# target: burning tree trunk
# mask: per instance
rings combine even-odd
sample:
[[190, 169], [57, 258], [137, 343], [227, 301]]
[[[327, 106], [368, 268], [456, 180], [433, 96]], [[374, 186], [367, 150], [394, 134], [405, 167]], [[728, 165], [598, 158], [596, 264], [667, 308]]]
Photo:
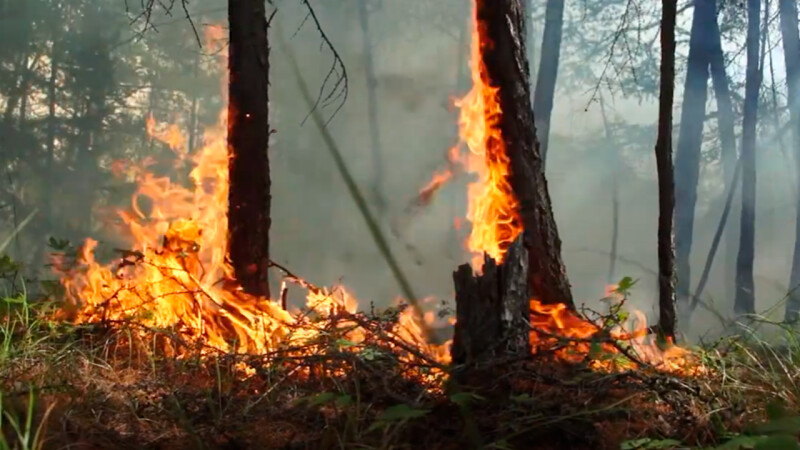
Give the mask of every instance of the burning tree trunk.
[[563, 26], [564, 0], [547, 0], [546, 15], [540, 62], [534, 95], [533, 109], [536, 115], [536, 127], [541, 137], [540, 151], [543, 164], [546, 162], [550, 132], [550, 124], [554, 100], [554, 96], [558, 73]]
[[[520, 222], [522, 233], [515, 236], [502, 257], [502, 265], [485, 256], [482, 276], [473, 276], [470, 265], [461, 266], [455, 274], [457, 319], [452, 350], [454, 363], [472, 363], [496, 356], [498, 352], [514, 355], [527, 353], [529, 349], [528, 301], [533, 298], [547, 304], [562, 303], [574, 309], [569, 285], [560, 253], [560, 241], [552, 211], [531, 109], [527, 59], [525, 54], [523, 8], [520, 0], [476, 0], [474, 45], [479, 49], [474, 55], [473, 70], [480, 71], [480, 77], [484, 126], [489, 130], [483, 136], [487, 163], [496, 169], [506, 163], [507, 184], [498, 187], [502, 195], [514, 195], [518, 211], [502, 211], [506, 216], [500, 219]], [[507, 237], [505, 232], [497, 234], [499, 238]]]
[[662, 337], [675, 338], [675, 258], [672, 229], [675, 200], [674, 171], [672, 160], [672, 109], [674, 97], [675, 57], [675, 31], [677, 8], [677, 0], [662, 0], [661, 36], [661, 59], [658, 132], [655, 152], [658, 175], [659, 207], [658, 230], [659, 291], [659, 332]]
[[236, 277], [246, 292], [256, 295], [269, 296], [268, 274], [271, 186], [268, 152], [269, 129], [268, 124], [268, 75], [269, 71], [267, 25], [264, 2], [257, 0], [228, 0], [230, 42], [229, 57], [230, 82], [229, 87], [228, 128], [228, 144], [230, 156], [229, 171], [230, 182], [228, 220], [229, 240], [229, 255]]
[[742, 144], [741, 150], [742, 166], [742, 201], [739, 250], [737, 257], [736, 276], [736, 288], [734, 308], [737, 314], [751, 314], [755, 312], [755, 300], [753, 270], [755, 227], [756, 179], [756, 167], [755, 154], [758, 102], [761, 72], [759, 66], [760, 16], [760, 0], [747, 0], [748, 27], [746, 47], [747, 55]]
[[[780, 20], [784, 51], [788, 91], [788, 101], [790, 116], [792, 142], [796, 152], [800, 150], [800, 33], [798, 29], [798, 12], [796, 0], [780, 0], [779, 5]], [[790, 322], [797, 321], [800, 311], [800, 292], [796, 289], [800, 282], [800, 204], [798, 204], [795, 228], [795, 241], [789, 285], [789, 296], [786, 304], [785, 315], [785, 321]], [[795, 157], [796, 161], [800, 163], [800, 157]], [[800, 203], [800, 194], [796, 199]]]
[[574, 309], [571, 290], [561, 256], [561, 243], [553, 213], [541, 154], [534, 126], [534, 119], [531, 107], [527, 60], [525, 46], [525, 28], [521, 0], [476, 0], [476, 9], [481, 45], [481, 56], [490, 85], [499, 89], [499, 104], [502, 114], [499, 125], [510, 163], [510, 183], [519, 205], [519, 213], [524, 231], [524, 241], [528, 254], [529, 287], [531, 296], [546, 304], [563, 303]]

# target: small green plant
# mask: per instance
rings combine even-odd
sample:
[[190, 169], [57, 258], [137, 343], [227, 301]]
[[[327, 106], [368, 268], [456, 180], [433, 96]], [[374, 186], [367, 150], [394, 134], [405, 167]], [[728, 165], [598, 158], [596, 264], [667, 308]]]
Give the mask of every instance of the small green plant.
[[800, 415], [789, 412], [782, 403], [772, 402], [766, 407], [767, 418], [766, 422], [749, 427], [741, 434], [733, 436], [726, 442], [714, 450], [738, 450], [742, 449], [765, 450], [795, 450], [800, 449], [797, 438], [800, 433]]
[[[50, 404], [44, 413], [38, 424], [34, 424], [36, 400], [34, 389], [30, 389], [28, 399], [27, 405], [24, 417], [21, 417], [11, 410], [6, 410], [2, 392], [0, 392], [0, 450], [8, 450], [12, 449], [27, 450], [38, 450], [43, 448], [44, 444], [43, 430], [49, 416], [52, 411], [55, 404]], [[9, 428], [12, 432], [7, 435], [5, 431]]]

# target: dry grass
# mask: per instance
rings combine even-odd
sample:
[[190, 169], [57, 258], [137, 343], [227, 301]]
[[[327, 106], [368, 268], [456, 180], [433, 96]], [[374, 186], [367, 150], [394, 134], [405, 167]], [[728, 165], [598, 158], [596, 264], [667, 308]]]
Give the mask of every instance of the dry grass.
[[786, 345], [780, 350], [762, 341], [729, 338], [699, 352], [714, 373], [701, 377], [685, 378], [645, 371], [601, 373], [580, 365], [566, 365], [542, 356], [533, 359], [500, 363], [462, 379], [462, 386], [438, 381], [429, 375], [437, 369], [419, 358], [409, 362], [404, 350], [380, 332], [386, 319], [363, 315], [358, 317], [372, 332], [359, 352], [353, 351], [335, 333], [323, 334], [313, 353], [297, 357], [297, 348], [259, 356], [214, 354], [176, 339], [168, 330], [143, 330], [134, 323], [77, 327], [47, 320], [47, 304], [32, 308], [22, 296], [13, 301], [6, 300], [0, 321], [0, 388], [2, 403], [0, 449], [67, 448], [206, 448], [210, 449], [269, 448], [497, 448], [588, 449], [714, 447], [747, 430], [749, 425], [764, 421], [767, 405], [776, 400], [791, 410], [797, 410], [800, 345]]

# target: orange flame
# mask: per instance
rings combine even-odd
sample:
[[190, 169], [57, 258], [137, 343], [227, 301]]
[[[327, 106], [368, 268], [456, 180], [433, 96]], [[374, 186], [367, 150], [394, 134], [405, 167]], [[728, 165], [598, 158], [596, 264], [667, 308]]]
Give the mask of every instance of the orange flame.
[[[128, 171], [133, 162], [115, 162], [110, 169], [116, 174], [133, 173], [138, 184], [130, 209], [117, 212], [130, 239], [130, 249], [115, 267], [99, 263], [93, 254], [98, 242], [88, 239], [80, 252], [77, 268], [64, 269], [61, 278], [68, 300], [75, 305], [74, 322], [134, 322], [148, 329], [171, 329], [187, 341], [203, 343], [205, 349], [227, 352], [262, 354], [291, 343], [307, 341], [323, 334], [305, 314], [291, 314], [272, 300], [248, 295], [235, 285], [233, 271], [226, 259], [228, 186], [227, 108], [222, 109], [216, 126], [205, 129], [202, 148], [194, 155], [187, 155], [186, 148], [187, 140], [178, 126], [158, 124], [152, 116], [145, 120], [149, 136], [166, 144], [191, 164], [190, 187], [183, 186], [166, 177], [157, 177], [141, 166]], [[339, 312], [356, 313], [357, 303], [347, 290], [340, 288], [329, 290], [310, 287], [306, 307], [320, 316], [330, 316]], [[402, 311], [395, 329], [384, 331], [418, 343], [415, 347], [424, 354], [446, 362], [449, 355], [446, 347], [425, 344], [420, 325], [409, 307]], [[216, 48], [224, 34], [221, 27], [207, 27], [206, 32], [207, 47]], [[356, 327], [346, 333], [349, 340], [358, 344], [365, 339], [364, 331]], [[227, 61], [227, 52], [222, 47], [218, 53], [223, 64]], [[225, 78], [223, 92], [228, 91]]]
[[[459, 144], [450, 150], [448, 157], [452, 166], [457, 164], [463, 166], [466, 171], [477, 176], [477, 180], [469, 184], [467, 218], [473, 225], [466, 244], [473, 255], [472, 262], [476, 270], [481, 270], [484, 252], [500, 264], [508, 248], [522, 231], [517, 200], [510, 183], [510, 161], [500, 127], [502, 115], [499, 98], [499, 87], [492, 86], [481, 53], [490, 43], [483, 26], [473, 16], [470, 67], [473, 87], [463, 98], [456, 100], [455, 105], [460, 109], [459, 124]], [[454, 168], [435, 174], [433, 178], [420, 192], [420, 203], [427, 204], [434, 192], [454, 175]], [[466, 145], [468, 151], [466, 155], [461, 154], [462, 143]]]

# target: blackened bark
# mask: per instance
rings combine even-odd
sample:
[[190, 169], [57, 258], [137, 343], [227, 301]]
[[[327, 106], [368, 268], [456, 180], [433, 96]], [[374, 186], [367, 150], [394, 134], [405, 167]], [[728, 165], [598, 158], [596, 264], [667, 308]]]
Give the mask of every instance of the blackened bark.
[[229, 167], [230, 184], [228, 217], [229, 237], [229, 255], [237, 279], [245, 291], [254, 295], [269, 296], [268, 272], [269, 264], [269, 244], [271, 185], [268, 152], [269, 127], [268, 122], [268, 88], [269, 56], [265, 2], [261, 0], [229, 0], [228, 5], [230, 42], [229, 57], [230, 82], [229, 87], [228, 127]]
[[540, 137], [540, 151], [543, 164], [546, 164], [547, 154], [549, 143], [551, 117], [554, 104], [554, 98], [557, 79], [563, 28], [564, 0], [547, 0], [546, 15], [541, 52], [541, 56], [535, 90], [533, 107], [536, 128]]
[[736, 287], [734, 309], [736, 314], [753, 314], [755, 310], [755, 299], [753, 269], [754, 251], [756, 187], [756, 171], [755, 148], [759, 90], [761, 82], [759, 63], [760, 21], [760, 0], [747, 0], [748, 24], [746, 46], [747, 56], [741, 156], [742, 160], [742, 194], [739, 249], [736, 266]]
[[658, 230], [659, 292], [659, 315], [658, 328], [662, 337], [674, 339], [676, 323], [675, 310], [675, 258], [672, 229], [675, 200], [674, 171], [672, 160], [672, 110], [674, 98], [675, 58], [675, 29], [677, 9], [677, 0], [662, 0], [661, 34], [661, 60], [658, 131], [655, 152], [658, 176], [659, 207]]
[[535, 131], [533, 114], [530, 102], [530, 92], [525, 40], [525, 27], [521, 0], [475, 0], [479, 32], [486, 41], [481, 46], [481, 57], [485, 65], [491, 85], [499, 88], [499, 101], [502, 112], [501, 131], [511, 163], [511, 184], [520, 206], [520, 214], [524, 229], [524, 239], [529, 259], [529, 289], [532, 296], [545, 304], [562, 303], [574, 309], [571, 290], [561, 256], [561, 243], [553, 213], [542, 159]]
[[[794, 159], [800, 164], [800, 33], [798, 29], [798, 10], [796, 0], [779, 0], [780, 23], [783, 43], [788, 91], [788, 104], [790, 115], [792, 144], [797, 154]], [[797, 199], [798, 203], [796, 212], [795, 235], [795, 240], [789, 285], [789, 294], [786, 305], [785, 314], [785, 321], [790, 322], [797, 321], [800, 311], [800, 293], [797, 288], [800, 283], [800, 191]]]
[[530, 354], [530, 328], [527, 320], [529, 315], [529, 297], [526, 280], [527, 264], [527, 254], [520, 237], [508, 250], [502, 265], [498, 266], [492, 258], [485, 256], [482, 275], [475, 276], [470, 264], [461, 265], [453, 275], [456, 293], [456, 321], [451, 349], [452, 359], [455, 364], [471, 366], [484, 362], [490, 361], [498, 356], [520, 356]]
[[[730, 84], [726, 72], [725, 60], [721, 42], [721, 37], [718, 23], [715, 12], [715, 19], [708, 25], [712, 28], [709, 32], [711, 53], [710, 70], [718, 114], [717, 120], [721, 149], [722, 171], [724, 179], [725, 192], [731, 192], [735, 191], [734, 182], [734, 174], [738, 159], [737, 155], [735, 131], [735, 118], [730, 90]], [[733, 298], [735, 283], [735, 262], [734, 253], [737, 247], [736, 236], [737, 226], [736, 222], [726, 225], [725, 236], [724, 279], [727, 298]]]
[[370, 143], [372, 155], [372, 168], [373, 174], [372, 188], [379, 211], [384, 213], [386, 205], [386, 200], [383, 190], [383, 182], [384, 178], [382, 153], [379, 124], [378, 107], [376, 92], [378, 82], [375, 75], [373, 55], [373, 43], [370, 35], [369, 22], [369, 12], [367, 8], [367, 0], [359, 0], [358, 5], [359, 20], [362, 33], [363, 47], [365, 62], [365, 71], [367, 87], [367, 100]]
[[710, 22], [715, 21], [715, 6], [713, 0], [699, 0], [694, 3], [693, 18], [690, 37], [687, 74], [684, 88], [679, 135], [675, 153], [675, 236], [677, 280], [677, 303], [683, 319], [686, 315], [689, 305], [691, 274], [690, 257], [692, 244], [696, 202], [700, 168], [700, 160], [708, 87], [710, 57], [709, 44]]

